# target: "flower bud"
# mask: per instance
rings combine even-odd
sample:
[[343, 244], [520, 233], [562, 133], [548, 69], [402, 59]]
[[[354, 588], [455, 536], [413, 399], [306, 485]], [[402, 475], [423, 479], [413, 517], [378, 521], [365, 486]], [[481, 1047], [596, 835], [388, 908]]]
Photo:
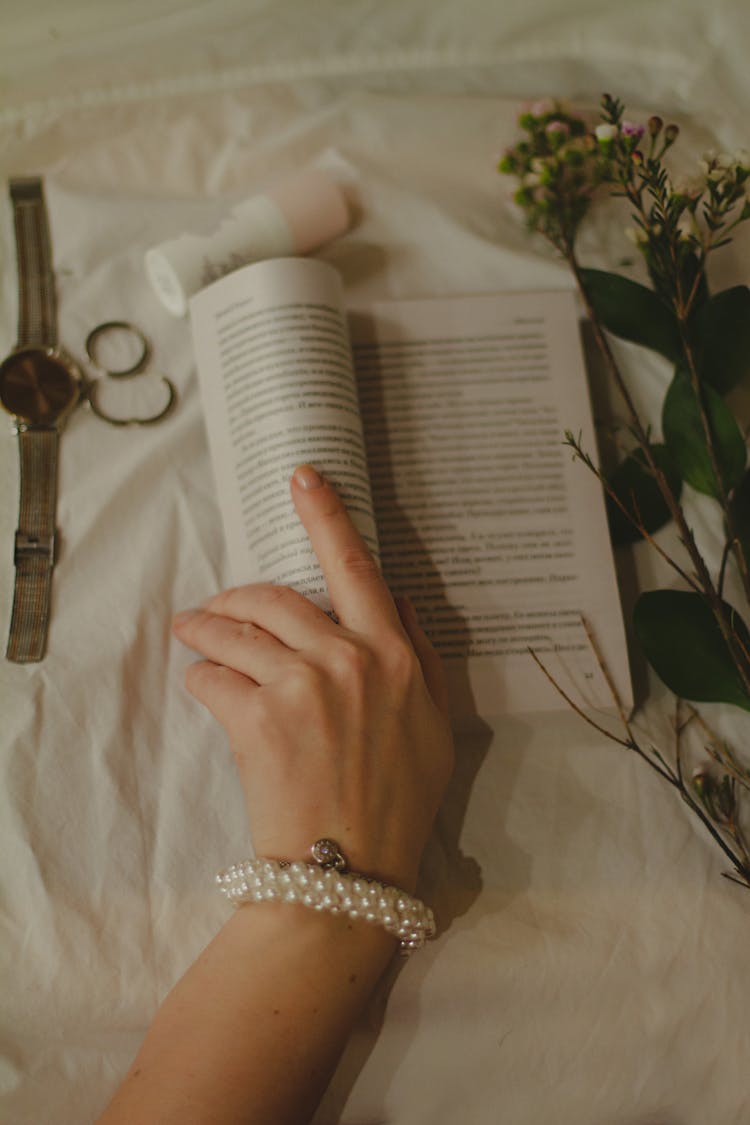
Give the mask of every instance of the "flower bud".
[[618, 132], [617, 126], [606, 123], [598, 125], [595, 129], [595, 135], [600, 144], [608, 144], [614, 140]]
[[736, 786], [734, 779], [724, 774], [718, 780], [708, 767], [703, 766], [695, 770], [692, 777], [692, 787], [713, 820], [720, 825], [730, 825], [736, 821], [737, 813]]
[[673, 144], [679, 133], [679, 127], [675, 124], [669, 124], [664, 131], [664, 139], [667, 144]]
[[725, 774], [722, 777], [717, 787], [717, 805], [720, 816], [728, 823], [734, 822], [737, 814], [736, 787], [734, 780]]
[[530, 189], [522, 187], [516, 191], [513, 197], [515, 203], [521, 207], [527, 207], [532, 201], [532, 194]]
[[712, 785], [712, 779], [710, 773], [704, 768], [700, 768], [695, 770], [692, 777], [692, 786], [698, 796], [704, 801], [711, 789]]
[[661, 117], [657, 115], [652, 115], [648, 121], [648, 131], [651, 137], [656, 137], [660, 132], [663, 127], [663, 121]]
[[564, 122], [556, 119], [549, 122], [545, 127], [545, 132], [550, 141], [554, 145], [559, 144], [569, 135], [570, 131], [569, 126]]
[[528, 113], [534, 118], [539, 118], [552, 113], [556, 110], [557, 106], [555, 101], [549, 97], [545, 97], [535, 101], [528, 106]]

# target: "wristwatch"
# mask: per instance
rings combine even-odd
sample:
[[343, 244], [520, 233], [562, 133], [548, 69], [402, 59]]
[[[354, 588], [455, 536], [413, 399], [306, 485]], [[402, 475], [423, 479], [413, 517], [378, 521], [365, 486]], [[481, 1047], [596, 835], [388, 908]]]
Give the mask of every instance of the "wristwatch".
[[85, 384], [81, 371], [57, 344], [56, 299], [48, 223], [41, 178], [11, 179], [10, 184], [16, 239], [19, 296], [18, 341], [12, 353], [0, 364], [0, 403], [13, 418], [13, 426], [18, 436], [20, 461], [20, 502], [14, 554], [15, 574], [13, 603], [6, 659], [20, 663], [38, 662], [43, 658], [47, 639], [52, 571], [55, 560], [55, 526], [59, 435], [68, 416], [80, 400]]

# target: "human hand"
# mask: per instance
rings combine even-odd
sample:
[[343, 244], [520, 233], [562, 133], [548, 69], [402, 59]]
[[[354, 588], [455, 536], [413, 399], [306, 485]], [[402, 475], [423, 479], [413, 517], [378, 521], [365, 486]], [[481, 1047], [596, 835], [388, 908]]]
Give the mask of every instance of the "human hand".
[[239, 770], [256, 854], [277, 858], [306, 859], [312, 842], [327, 836], [339, 842], [350, 868], [413, 891], [419, 862], [453, 766], [453, 749], [442, 668], [436, 653], [406, 603], [397, 607], [374, 561], [332, 486], [306, 465], [291, 478], [292, 498], [325, 576], [338, 624], [302, 595], [286, 587], [263, 584], [233, 588], [211, 598], [202, 608], [174, 619], [174, 635], [205, 658], [186, 672], [186, 687], [226, 729]]

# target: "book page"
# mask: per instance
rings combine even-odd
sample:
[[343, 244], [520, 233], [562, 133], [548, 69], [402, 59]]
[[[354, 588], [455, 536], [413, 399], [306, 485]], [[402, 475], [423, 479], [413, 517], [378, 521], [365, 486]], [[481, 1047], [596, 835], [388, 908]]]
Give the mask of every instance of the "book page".
[[198, 293], [190, 302], [191, 324], [210, 449], [234, 583], [270, 581], [295, 587], [329, 612], [331, 607], [322, 574], [290, 499], [289, 480], [295, 465], [311, 461], [335, 484], [363, 537], [377, 557], [378, 550], [357, 393], [339, 275], [330, 265], [310, 259], [286, 258], [257, 262], [226, 276]]
[[564, 702], [528, 653], [533, 648], [555, 679], [583, 707], [612, 709], [613, 701], [581, 621], [586, 619], [626, 706], [632, 703], [623, 624], [601, 489], [594, 475], [562, 446], [565, 429], [581, 435], [583, 447], [596, 461], [596, 448], [575, 307], [572, 293], [529, 293], [381, 303], [350, 316], [362, 414], [384, 573], [394, 593], [407, 593], [448, 669], [455, 712], [497, 713], [562, 707]]

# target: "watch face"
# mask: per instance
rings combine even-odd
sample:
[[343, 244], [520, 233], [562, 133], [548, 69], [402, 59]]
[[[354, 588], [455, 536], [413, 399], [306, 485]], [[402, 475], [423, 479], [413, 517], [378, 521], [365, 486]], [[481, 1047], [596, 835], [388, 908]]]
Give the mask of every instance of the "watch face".
[[22, 421], [34, 425], [52, 424], [72, 409], [79, 397], [79, 383], [73, 371], [56, 354], [40, 349], [28, 349], [14, 352], [0, 366], [0, 401], [7, 411]]

